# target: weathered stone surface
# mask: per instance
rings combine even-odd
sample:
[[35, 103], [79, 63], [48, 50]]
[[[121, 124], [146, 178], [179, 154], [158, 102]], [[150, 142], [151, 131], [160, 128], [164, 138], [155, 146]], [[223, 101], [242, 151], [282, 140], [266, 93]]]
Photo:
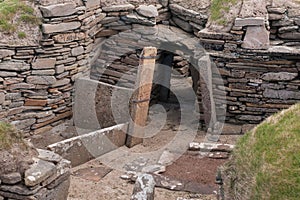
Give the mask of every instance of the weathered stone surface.
[[169, 3], [169, 0], [159, 0], [160, 4], [164, 7], [167, 7]]
[[39, 156], [38, 154], [38, 158], [45, 161], [57, 163], [61, 161], [62, 159], [63, 158], [59, 155], [51, 151], [46, 150], [42, 149], [37, 149]]
[[299, 17], [300, 15], [300, 9], [298, 8], [292, 8], [288, 10], [288, 16], [291, 17]]
[[58, 87], [63, 86], [68, 84], [72, 81], [70, 79], [66, 78], [64, 79], [59, 80], [54, 84], [51, 86], [55, 88], [56, 87]]
[[55, 70], [53, 69], [49, 69], [47, 70], [32, 70], [32, 75], [54, 75], [55, 74]]
[[47, 100], [32, 99], [26, 99], [25, 102], [25, 106], [45, 106], [47, 104]]
[[287, 81], [295, 79], [298, 75], [297, 73], [282, 72], [276, 73], [271, 72], [269, 73], [263, 74], [262, 79], [268, 81]]
[[136, 181], [132, 196], [131, 195], [131, 200], [154, 200], [155, 185], [155, 181], [152, 175], [148, 174], [141, 174], [143, 175], [139, 175]]
[[2, 183], [7, 184], [15, 184], [21, 181], [22, 179], [21, 174], [17, 172], [13, 173], [7, 174], [4, 174], [0, 175], [0, 180], [1, 178]]
[[24, 128], [28, 128], [36, 122], [36, 119], [24, 119], [26, 120], [15, 121], [11, 122], [15, 127], [21, 130], [26, 129]]
[[56, 78], [53, 76], [28, 76], [26, 80], [26, 82], [32, 84], [47, 85], [51, 85], [55, 83], [56, 82]]
[[278, 32], [281, 33], [289, 32], [296, 31], [299, 29], [299, 26], [285, 26], [287, 27], [282, 27], [278, 29]]
[[63, 4], [59, 4], [47, 6], [41, 6], [40, 9], [41, 10], [44, 17], [55, 17], [66, 16], [71, 15], [77, 12], [76, 8], [76, 4], [72, 3], [67, 3]]
[[11, 56], [15, 54], [15, 52], [11, 50], [1, 49], [0, 50], [0, 59]]
[[139, 14], [145, 17], [156, 17], [158, 16], [158, 12], [156, 7], [152, 5], [146, 6], [148, 5], [140, 5], [136, 10]]
[[285, 18], [283, 19], [278, 21], [274, 21], [272, 22], [272, 26], [276, 26], [274, 27], [281, 26], [290, 26], [294, 24], [294, 21], [291, 19]]
[[250, 121], [257, 121], [257, 122], [262, 120], [262, 117], [261, 116], [249, 115], [242, 115], [244, 116], [239, 116], [238, 118], [239, 120]]
[[175, 17], [172, 18], [172, 19], [179, 27], [188, 32], [192, 32], [193, 31], [193, 27], [187, 22], [179, 18]]
[[84, 52], [84, 48], [82, 46], [78, 46], [80, 47], [73, 48], [71, 52], [72, 56], [78, 56], [83, 54]]
[[282, 7], [268, 7], [267, 9], [269, 13], [284, 14], [286, 12], [286, 8]]
[[142, 168], [142, 172], [145, 173], [153, 173], [158, 174], [162, 173], [166, 171], [166, 167], [161, 165], [149, 165], [151, 166], [146, 166]]
[[289, 32], [287, 33], [279, 34], [279, 37], [285, 39], [300, 40], [300, 32]]
[[300, 97], [300, 93], [299, 91], [295, 92], [297, 91], [281, 90], [266, 89], [263, 93], [264, 97], [276, 99], [288, 100], [289, 99], [298, 99], [299, 101]]
[[54, 69], [56, 61], [56, 59], [54, 58], [47, 58], [43, 59], [38, 59], [34, 62], [32, 64], [32, 68], [35, 69]]
[[269, 47], [269, 33], [266, 29], [265, 26], [249, 26], [248, 25], [247, 30], [242, 46], [242, 47], [248, 49], [268, 49]]
[[247, 26], [263, 26], [265, 23], [265, 18], [261, 17], [251, 17], [249, 18], [236, 18], [235, 22], [235, 26], [240, 26], [238, 27]]
[[284, 18], [284, 15], [282, 14], [269, 14], [268, 17], [269, 15], [269, 20], [273, 21], [274, 20], [280, 20]]
[[70, 33], [60, 34], [53, 36], [54, 41], [58, 42], [59, 43], [65, 43], [74, 41], [79, 40], [83, 40], [85, 37], [85, 33], [79, 32], [81, 33]]
[[158, 162], [158, 164], [166, 166], [166, 165], [170, 165], [171, 164], [175, 161], [175, 156], [176, 158], [175, 154], [172, 153], [168, 151], [164, 151], [161, 156]]
[[1, 62], [0, 65], [0, 70], [19, 71], [17, 72], [21, 71], [25, 71], [30, 69], [30, 66], [28, 64], [21, 62]]
[[5, 94], [2, 92], [0, 92], [0, 104], [3, 104], [5, 101]]
[[77, 21], [75, 22], [70, 22], [55, 24], [44, 24], [42, 25], [42, 29], [43, 33], [48, 34], [54, 33], [63, 32], [76, 29], [80, 27], [81, 25], [81, 23]]
[[130, 4], [126, 4], [122, 5], [115, 5], [107, 7], [103, 7], [102, 10], [105, 12], [112, 12], [127, 11], [132, 11], [135, 7], [134, 5]]
[[114, 35], [118, 33], [118, 31], [109, 29], [104, 29], [106, 30], [103, 30], [97, 33], [96, 36], [97, 37], [105, 37]]
[[97, 7], [100, 6], [100, 2], [102, 1], [99, 0], [88, 0], [84, 1], [86, 6], [88, 9], [91, 8]]
[[185, 8], [177, 4], [170, 4], [169, 6], [170, 10], [184, 16], [193, 17], [197, 17], [195, 16], [201, 15], [195, 11], [188, 9]]
[[56, 172], [56, 168], [54, 164], [49, 162], [43, 161], [45, 160], [36, 159], [34, 164], [29, 169], [25, 171], [25, 185], [28, 186], [34, 186], [40, 183], [45, 180]]
[[16, 74], [18, 73], [14, 72], [0, 71], [0, 77], [15, 77], [18, 75]]
[[127, 22], [134, 23], [136, 23], [146, 25], [152, 26], [156, 25], [156, 21], [149, 18], [143, 17], [137, 14], [133, 13], [131, 14], [129, 14], [125, 16], [122, 16], [121, 19]]

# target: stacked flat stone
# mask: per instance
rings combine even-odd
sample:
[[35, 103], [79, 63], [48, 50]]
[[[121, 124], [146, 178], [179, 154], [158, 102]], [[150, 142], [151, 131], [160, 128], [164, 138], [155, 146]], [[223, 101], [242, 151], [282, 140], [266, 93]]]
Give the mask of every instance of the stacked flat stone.
[[271, 32], [270, 38], [273, 40], [277, 40], [275, 44], [279, 45], [294, 46], [300, 46], [300, 28], [299, 30], [300, 22], [300, 9], [295, 7], [291, 8], [277, 7], [268, 7], [268, 13], [271, 28], [270, 32]]
[[39, 155], [34, 159], [34, 163], [26, 170], [24, 174], [17, 172], [6, 174], [0, 174], [0, 199], [28, 199], [37, 200], [41, 199], [46, 200], [63, 200], [67, 199], [70, 182], [70, 171], [71, 165], [70, 161], [64, 159], [60, 156], [50, 151], [43, 150], [39, 149], [38, 151]]

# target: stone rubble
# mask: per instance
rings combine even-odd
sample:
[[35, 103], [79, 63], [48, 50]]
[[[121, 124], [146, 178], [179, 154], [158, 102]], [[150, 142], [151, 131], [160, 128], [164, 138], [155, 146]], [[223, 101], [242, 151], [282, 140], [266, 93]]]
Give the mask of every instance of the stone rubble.
[[58, 155], [52, 152], [38, 149], [39, 155], [34, 159], [34, 163], [22, 174], [19, 172], [14, 172], [0, 175], [0, 199], [24, 199], [63, 200], [67, 199], [68, 194], [68, 190], [70, 182], [70, 173], [71, 163]]

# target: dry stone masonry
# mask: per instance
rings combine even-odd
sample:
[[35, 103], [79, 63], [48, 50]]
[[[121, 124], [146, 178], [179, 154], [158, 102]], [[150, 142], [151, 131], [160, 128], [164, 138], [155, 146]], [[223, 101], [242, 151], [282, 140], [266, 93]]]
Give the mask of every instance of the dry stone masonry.
[[42, 199], [45, 200], [63, 200], [67, 199], [70, 182], [70, 174], [71, 162], [62, 158], [61, 156], [50, 151], [38, 149], [38, 155], [33, 158], [33, 163], [23, 172], [15, 171], [11, 172], [1, 173], [0, 178], [0, 199], [12, 199], [21, 200], [25, 199], [38, 200]]
[[[186, 74], [189, 69], [186, 56], [176, 49], [180, 45], [192, 52], [195, 46], [200, 44], [207, 50], [222, 76], [222, 80], [215, 77], [215, 71], [212, 75], [213, 86], [217, 109], [225, 110], [227, 114], [226, 120], [233, 123], [258, 123], [269, 115], [300, 100], [299, 79], [300, 61], [299, 8], [274, 5], [267, 6], [265, 15], [251, 17], [241, 15], [235, 20], [234, 25], [229, 32], [213, 32], [205, 28], [209, 16], [208, 5], [203, 3], [203, 7], [189, 6], [185, 2], [178, 0], [127, 1], [123, 0], [113, 2], [104, 0], [58, 0], [52, 1], [40, 0], [35, 2], [42, 17], [41, 38], [38, 44], [31, 46], [12, 46], [8, 44], [0, 44], [0, 119], [10, 121], [19, 128], [31, 133], [37, 134], [50, 129], [67, 118], [72, 117], [72, 110], [74, 91], [74, 82], [81, 77], [88, 77], [108, 83], [130, 88], [133, 86], [140, 53], [138, 49], [151, 44], [153, 40], [157, 41], [156, 45], [161, 45], [164, 41], [177, 43], [174, 46], [167, 46], [176, 52], [174, 62], [182, 66]], [[194, 87], [201, 101], [205, 87]], [[189, 44], [187, 39], [178, 43], [180, 33], [187, 38], [193, 38], [193, 44]], [[204, 83], [195, 77], [194, 81], [200, 86]], [[226, 92], [226, 98], [220, 97], [224, 88]], [[113, 36], [118, 36], [114, 42], [110, 41]], [[158, 55], [162, 55], [165, 51], [161, 49]], [[132, 48], [136, 48], [134, 52], [129, 52]]]

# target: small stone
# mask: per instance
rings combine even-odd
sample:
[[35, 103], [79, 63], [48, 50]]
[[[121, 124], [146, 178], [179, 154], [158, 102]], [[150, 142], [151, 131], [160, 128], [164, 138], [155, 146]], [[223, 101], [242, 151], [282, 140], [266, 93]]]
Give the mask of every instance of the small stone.
[[70, 22], [55, 24], [42, 24], [42, 29], [43, 33], [48, 34], [62, 32], [64, 32], [77, 29], [81, 26], [81, 23], [76, 21], [74, 22]]
[[262, 17], [251, 17], [247, 18], [236, 18], [235, 22], [235, 26], [239, 27], [248, 26], [261, 26], [265, 24], [265, 19]]
[[300, 32], [298, 32], [294, 31], [296, 32], [291, 32], [280, 34], [279, 33], [279, 37], [285, 39], [300, 40]]
[[282, 14], [269, 14], [268, 17], [269, 15], [269, 20], [273, 21], [276, 20], [280, 20], [284, 18], [284, 15]]
[[57, 87], [60, 87], [68, 84], [72, 81], [70, 79], [66, 78], [64, 79], [59, 80], [51, 86], [54, 88]]
[[2, 59], [8, 57], [9, 57], [15, 54], [15, 52], [11, 50], [1, 49], [0, 50], [0, 59]]
[[26, 80], [26, 82], [32, 84], [47, 85], [51, 85], [55, 83], [56, 82], [56, 78], [53, 76], [28, 76]]
[[1, 62], [0, 65], [0, 70], [19, 71], [17, 72], [25, 71], [30, 69], [30, 65], [27, 64], [22, 62]]
[[17, 75], [17, 73], [16, 72], [12, 72], [0, 71], [0, 77], [16, 77]]
[[177, 25], [181, 28], [187, 32], [191, 32], [193, 31], [193, 27], [187, 22], [179, 18], [175, 17], [172, 18], [172, 19], [175, 23]]
[[78, 56], [83, 54], [84, 52], [84, 48], [82, 46], [78, 46], [80, 47], [73, 48], [71, 52], [72, 56]]
[[100, 6], [100, 0], [86, 0], [84, 1], [86, 6], [88, 9]]
[[141, 16], [136, 14], [137, 13], [132, 13], [125, 16], [123, 16], [120, 18], [126, 22], [135, 23], [151, 26], [157, 25], [156, 24], [155, 18], [154, 20], [147, 18]]
[[54, 69], [56, 61], [56, 59], [54, 58], [48, 58], [44, 59], [38, 59], [34, 62], [32, 64], [32, 68], [35, 69]]
[[262, 75], [262, 79], [266, 81], [289, 81], [295, 79], [298, 75], [298, 73], [294, 73], [284, 72], [275, 73], [271, 72], [272, 73], [267, 73]]
[[41, 10], [44, 17], [58, 17], [71, 15], [77, 12], [76, 8], [76, 4], [72, 3], [66, 3], [64, 4], [59, 4], [47, 6], [41, 6], [40, 9]]
[[115, 5], [107, 7], [103, 7], [102, 10], [105, 12], [113, 12], [128, 11], [132, 11], [135, 7], [134, 5], [130, 4], [126, 4], [122, 5]]
[[5, 94], [1, 92], [0, 95], [0, 105], [4, 103], [5, 101]]
[[22, 179], [21, 174], [17, 172], [13, 173], [0, 175], [0, 180], [1, 178], [2, 183], [7, 184], [15, 184], [21, 181]]
[[151, 17], [149, 18], [156, 17], [159, 15], [159, 14], [156, 7], [152, 5], [146, 6], [148, 5], [140, 5], [136, 10], [139, 14], [145, 17]]
[[155, 181], [152, 175], [146, 174], [142, 174], [140, 175], [139, 175], [136, 181], [132, 196], [131, 195], [131, 200], [154, 200], [155, 182]]
[[63, 158], [59, 155], [51, 151], [41, 149], [37, 149], [39, 155], [38, 156], [39, 159], [46, 161], [55, 163], [59, 163], [62, 159]]
[[142, 172], [147, 173], [153, 173], [158, 174], [162, 173], [166, 171], [166, 167], [161, 165], [149, 165], [151, 166], [147, 166], [142, 169]]
[[164, 151], [161, 156], [158, 162], [158, 164], [165, 166], [172, 164], [175, 160], [175, 158], [176, 158], [174, 154], [168, 151]]
[[31, 165], [29, 169], [25, 171], [25, 185], [28, 186], [33, 186], [37, 185], [52, 175], [56, 173], [56, 168], [54, 164], [43, 160], [37, 159], [35, 159], [35, 163], [32, 165]]
[[299, 29], [299, 26], [285, 26], [287, 27], [283, 27], [279, 28], [278, 32], [281, 33], [289, 32], [296, 31]]
[[269, 47], [269, 33], [266, 29], [265, 26], [249, 26], [248, 25], [247, 30], [242, 46], [242, 48], [251, 49], [268, 49]]
[[284, 14], [286, 12], [286, 8], [282, 7], [279, 8], [275, 7], [268, 7], [267, 9], [269, 13]]
[[262, 116], [248, 115], [242, 115], [244, 116], [239, 116], [238, 118], [239, 120], [248, 121], [256, 121], [257, 122], [262, 120]]
[[159, 1], [160, 3], [163, 7], [167, 7], [169, 4], [169, 0], [161, 0]]

